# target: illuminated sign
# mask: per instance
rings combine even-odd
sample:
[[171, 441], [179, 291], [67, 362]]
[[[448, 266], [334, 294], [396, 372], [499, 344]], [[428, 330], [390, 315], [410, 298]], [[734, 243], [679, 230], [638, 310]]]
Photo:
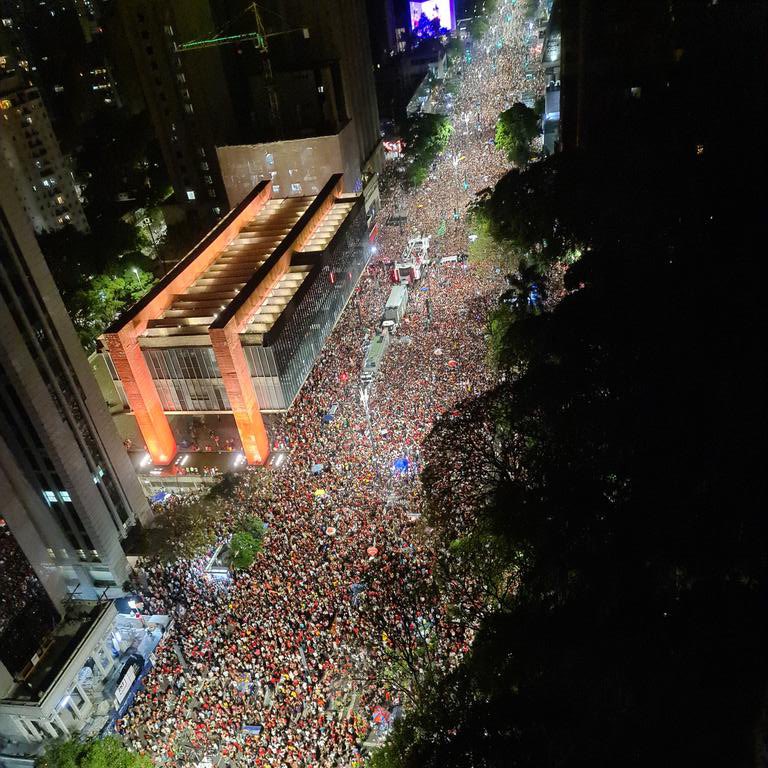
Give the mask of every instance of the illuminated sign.
[[120, 682], [115, 691], [115, 698], [116, 706], [118, 706], [122, 703], [136, 678], [136, 672], [134, 667], [130, 666], [122, 680]]
[[441, 29], [453, 30], [456, 24], [455, 19], [454, 0], [411, 0], [410, 9], [411, 29], [415, 31], [417, 35], [424, 37], [436, 36]]

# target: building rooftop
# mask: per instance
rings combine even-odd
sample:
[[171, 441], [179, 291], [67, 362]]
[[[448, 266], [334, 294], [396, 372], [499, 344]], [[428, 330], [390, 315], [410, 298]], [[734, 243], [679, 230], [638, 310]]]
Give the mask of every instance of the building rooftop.
[[174, 296], [173, 302], [159, 317], [148, 321], [144, 337], [201, 334], [207, 335], [208, 328], [231, 300], [236, 297], [259, 267], [261, 267], [298, 221], [311, 202], [311, 197], [291, 198], [270, 200], [249, 221], [245, 222], [237, 235], [220, 253], [207, 269], [182, 293]]
[[43, 641], [25, 668], [16, 675], [16, 686], [4, 697], [3, 702], [38, 702], [55, 680], [76, 649], [110, 608], [111, 602], [73, 601], [66, 615], [56, 627]]
[[128, 331], [137, 338], [141, 347], [210, 345], [210, 329], [234, 325], [238, 333], [248, 334], [248, 343], [260, 344], [293, 298], [361, 198], [342, 192], [342, 175], [332, 176], [317, 195], [273, 199], [271, 182], [264, 180], [234, 209], [162, 280], [140, 302], [125, 313], [107, 330], [106, 335]]

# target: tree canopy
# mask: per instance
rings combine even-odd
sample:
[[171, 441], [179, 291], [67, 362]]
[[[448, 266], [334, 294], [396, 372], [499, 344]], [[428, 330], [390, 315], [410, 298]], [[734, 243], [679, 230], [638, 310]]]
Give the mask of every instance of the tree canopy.
[[410, 119], [406, 133], [406, 142], [405, 153], [409, 163], [407, 170], [407, 181], [414, 186], [422, 184], [428, 176], [430, 167], [435, 158], [446, 148], [453, 129], [449, 119], [441, 115], [422, 113]]
[[[428, 687], [372, 762], [376, 768], [697, 764], [751, 765], [768, 672], [762, 646], [768, 635], [762, 602], [768, 541], [759, 503], [761, 479], [754, 451], [760, 403], [759, 344], [754, 333], [761, 289], [750, 279], [757, 212], [748, 167], [729, 168], [718, 158], [614, 158], [610, 165], [577, 153], [565, 153], [506, 176], [475, 208], [495, 237], [519, 259], [491, 322], [492, 352], [506, 379], [493, 391], [463, 403], [439, 421], [425, 445], [427, 514], [453, 585], [480, 578], [489, 597], [473, 649], [460, 666]], [[534, 287], [542, 293], [544, 308], [529, 301]], [[563, 296], [553, 307], [546, 296], [554, 287]], [[550, 279], [554, 267], [566, 271], [559, 283]]]
[[539, 115], [535, 110], [518, 101], [499, 115], [495, 131], [495, 143], [498, 148], [505, 152], [509, 160], [519, 166], [525, 165], [529, 159], [531, 142], [539, 132]]
[[234, 569], [241, 570], [249, 568], [263, 548], [263, 541], [265, 533], [264, 523], [256, 517], [247, 518], [242, 522], [240, 530], [236, 531], [231, 538], [229, 546], [230, 561]]
[[82, 741], [74, 737], [64, 742], [50, 744], [42, 755], [35, 760], [35, 768], [151, 768], [152, 762], [149, 757], [136, 754], [127, 750], [118, 737], [110, 736], [103, 739], [91, 739]]

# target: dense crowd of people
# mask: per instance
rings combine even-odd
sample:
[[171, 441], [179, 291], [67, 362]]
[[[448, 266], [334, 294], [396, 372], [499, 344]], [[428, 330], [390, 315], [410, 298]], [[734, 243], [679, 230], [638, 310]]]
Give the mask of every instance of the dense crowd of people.
[[[408, 681], [431, 663], [446, 669], [459, 660], [472, 641], [471, 625], [447, 614], [439, 594], [430, 589], [435, 556], [418, 527], [420, 446], [433, 424], [459, 400], [493, 385], [485, 339], [487, 315], [502, 289], [503, 277], [491, 264], [464, 262], [439, 263], [439, 257], [467, 252], [468, 235], [464, 208], [477, 191], [492, 184], [508, 168], [491, 141], [498, 113], [532, 87], [522, 65], [529, 43], [527, 23], [510, 12], [498, 15], [487, 46], [476, 48], [471, 66], [464, 62], [463, 85], [454, 107], [455, 132], [423, 188], [404, 190], [395, 171], [386, 175], [378, 250], [292, 409], [272, 425], [274, 446], [290, 450], [290, 459], [280, 470], [247, 472], [223, 502], [222, 539], [244, 517], [257, 516], [267, 524], [264, 550], [251, 567], [219, 582], [205, 573], [205, 559], [168, 564], [144, 563], [140, 586], [146, 613], [174, 613], [175, 627], [158, 649], [155, 666], [118, 729], [132, 749], [150, 754], [159, 765], [188, 765], [209, 759], [215, 764], [302, 768], [361, 765], [365, 739], [373, 739], [408, 695]], [[364, 402], [360, 398], [360, 370], [365, 347], [377, 329], [390, 284], [388, 264], [397, 258], [411, 234], [431, 234], [433, 263], [422, 280], [411, 286], [408, 312], [394, 333], [382, 367]], [[385, 223], [404, 209], [409, 214], [405, 227]], [[323, 418], [335, 404], [333, 418]]]

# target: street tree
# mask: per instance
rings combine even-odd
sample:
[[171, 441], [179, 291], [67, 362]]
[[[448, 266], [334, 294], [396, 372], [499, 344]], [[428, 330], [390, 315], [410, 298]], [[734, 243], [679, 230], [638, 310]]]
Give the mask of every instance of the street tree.
[[235, 570], [243, 570], [249, 568], [263, 548], [265, 532], [265, 525], [261, 520], [255, 517], [247, 517], [241, 523], [239, 529], [232, 536], [229, 546], [229, 555], [232, 566]]
[[540, 120], [535, 110], [520, 102], [519, 101], [500, 114], [496, 125], [495, 136], [495, 143], [497, 147], [506, 153], [508, 159], [518, 166], [524, 166], [530, 158], [530, 152], [531, 142], [539, 132]]
[[127, 750], [120, 739], [114, 736], [109, 736], [102, 739], [95, 738], [86, 740], [81, 740], [75, 737], [63, 742], [50, 744], [39, 758], [35, 759], [35, 768], [151, 768], [152, 762], [148, 756], [136, 754]]
[[168, 503], [157, 514], [151, 526], [143, 529], [140, 545], [144, 555], [162, 562], [174, 562], [179, 559], [190, 559], [202, 555], [214, 545], [217, 537], [217, 530], [222, 524], [222, 505], [215, 497], [208, 495], [192, 501], [184, 500]]

